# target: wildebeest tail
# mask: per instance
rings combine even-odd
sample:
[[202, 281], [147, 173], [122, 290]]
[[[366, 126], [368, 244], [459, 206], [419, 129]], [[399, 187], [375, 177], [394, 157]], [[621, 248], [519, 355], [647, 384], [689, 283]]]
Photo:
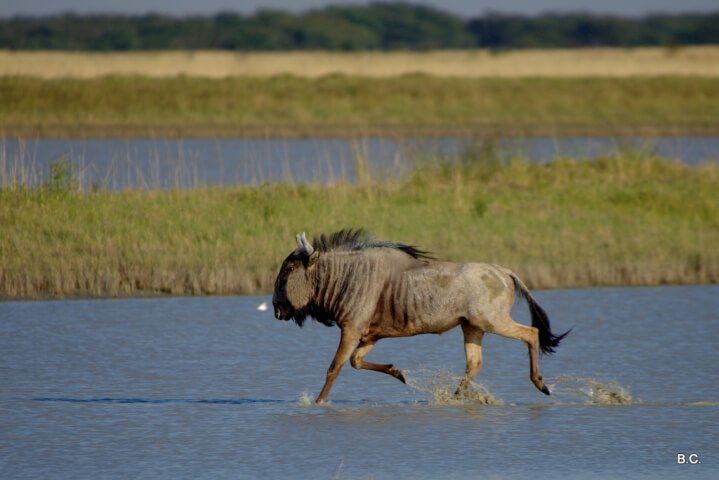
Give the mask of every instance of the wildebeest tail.
[[516, 275], [510, 274], [515, 286], [515, 292], [527, 302], [528, 304], [532, 319], [532, 326], [538, 329], [540, 348], [543, 353], [549, 354], [554, 353], [561, 340], [570, 333], [571, 329], [561, 335], [556, 335], [552, 333], [548, 316], [542, 307], [536, 301], [532, 296], [528, 289]]

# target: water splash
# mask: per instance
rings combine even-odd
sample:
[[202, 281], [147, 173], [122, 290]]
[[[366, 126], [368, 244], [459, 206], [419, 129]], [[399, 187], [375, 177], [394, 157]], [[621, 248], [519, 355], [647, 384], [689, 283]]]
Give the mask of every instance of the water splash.
[[297, 400], [296, 405], [300, 407], [316, 407], [317, 405], [312, 397], [309, 393], [308, 391], [304, 391], [299, 397]]
[[585, 404], [600, 405], [630, 405], [637, 403], [632, 397], [629, 389], [614, 381], [604, 382], [592, 378], [584, 377], [560, 376], [550, 384], [550, 389], [554, 394], [560, 398], [566, 398], [583, 400]]
[[634, 402], [628, 389], [623, 387], [617, 383], [613, 382], [606, 384], [592, 380], [588, 382], [587, 393], [593, 402], [602, 405], [630, 405]]
[[408, 386], [417, 391], [431, 395], [430, 405], [463, 405], [470, 404], [493, 405], [504, 405], [503, 401], [494, 397], [483, 385], [472, 382], [468, 390], [459, 396], [455, 395], [456, 390], [463, 377], [446, 371], [417, 370], [409, 371], [403, 371]]

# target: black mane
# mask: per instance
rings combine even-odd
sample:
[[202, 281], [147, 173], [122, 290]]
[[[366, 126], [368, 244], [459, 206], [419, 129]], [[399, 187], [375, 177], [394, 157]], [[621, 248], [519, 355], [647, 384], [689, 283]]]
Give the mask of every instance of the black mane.
[[420, 250], [413, 246], [400, 243], [374, 239], [372, 236], [362, 229], [353, 229], [343, 229], [328, 236], [322, 234], [318, 237], [314, 237], [312, 244], [314, 249], [322, 252], [337, 251], [360, 251], [372, 248], [393, 248], [401, 251], [417, 259], [432, 259], [434, 258], [430, 252]]

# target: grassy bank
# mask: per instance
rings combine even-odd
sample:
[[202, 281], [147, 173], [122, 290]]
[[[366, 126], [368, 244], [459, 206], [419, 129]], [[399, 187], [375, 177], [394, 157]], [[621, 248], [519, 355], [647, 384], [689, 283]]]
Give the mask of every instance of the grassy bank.
[[556, 136], [581, 133], [623, 134], [702, 133], [719, 133], [719, 82], [716, 78], [686, 77], [612, 78], [451, 78], [412, 75], [386, 78], [331, 76], [314, 79], [289, 76], [267, 78], [245, 77], [218, 79], [179, 77], [160, 79], [141, 77], [105, 77], [93, 79], [63, 79], [47, 80], [25, 77], [0, 77], [0, 135], [7, 137], [26, 136], [124, 136], [132, 135], [263, 136], [410, 134], [488, 134], [517, 135], [540, 134]]
[[303, 186], [287, 185], [179, 191], [78, 192], [61, 182], [37, 189], [7, 188], [0, 191], [0, 296], [19, 297], [78, 295], [269, 293], [279, 263], [293, 248], [295, 232], [306, 231], [311, 235], [348, 226], [365, 226], [380, 237], [418, 245], [447, 260], [477, 260], [500, 263], [513, 269], [532, 287], [718, 282], [719, 274], [719, 168], [712, 166], [693, 168], [653, 158], [624, 154], [590, 162], [558, 160], [544, 166], [517, 161], [504, 166], [485, 156], [467, 156], [462, 165], [422, 168], [405, 180], [384, 182], [367, 178], [358, 185]]

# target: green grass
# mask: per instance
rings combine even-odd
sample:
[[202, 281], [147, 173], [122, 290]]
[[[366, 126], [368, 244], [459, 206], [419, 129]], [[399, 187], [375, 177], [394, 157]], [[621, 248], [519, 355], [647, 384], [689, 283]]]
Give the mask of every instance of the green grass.
[[600, 285], [636, 285], [719, 282], [719, 169], [716, 165], [692, 168], [665, 160], [629, 153], [625, 153], [585, 163], [562, 158], [546, 165], [493, 161], [491, 157], [466, 155], [463, 165], [423, 167], [404, 180], [383, 181], [367, 179], [358, 185], [309, 186], [280, 184], [255, 187], [209, 188], [180, 191], [79, 192], [61, 181], [34, 189], [6, 186], [0, 193], [0, 297], [137, 295], [165, 293], [184, 294], [269, 293], [279, 264], [294, 247], [294, 234], [305, 230], [309, 236], [349, 226], [364, 226], [381, 238], [417, 245], [446, 260], [495, 262], [513, 268], [530, 286], [543, 288]]
[[316, 79], [282, 76], [269, 78], [241, 77], [214, 79], [180, 77], [160, 79], [141, 77], [104, 77], [93, 79], [41, 79], [29, 77], [0, 77], [0, 132], [6, 136], [86, 135], [90, 136], [127, 135], [326, 135], [407, 133], [438, 134], [469, 132], [512, 134], [637, 133], [719, 132], [719, 79], [697, 77], [595, 78], [445, 78], [420, 75], [380, 78], [368, 78], [334, 75]]

